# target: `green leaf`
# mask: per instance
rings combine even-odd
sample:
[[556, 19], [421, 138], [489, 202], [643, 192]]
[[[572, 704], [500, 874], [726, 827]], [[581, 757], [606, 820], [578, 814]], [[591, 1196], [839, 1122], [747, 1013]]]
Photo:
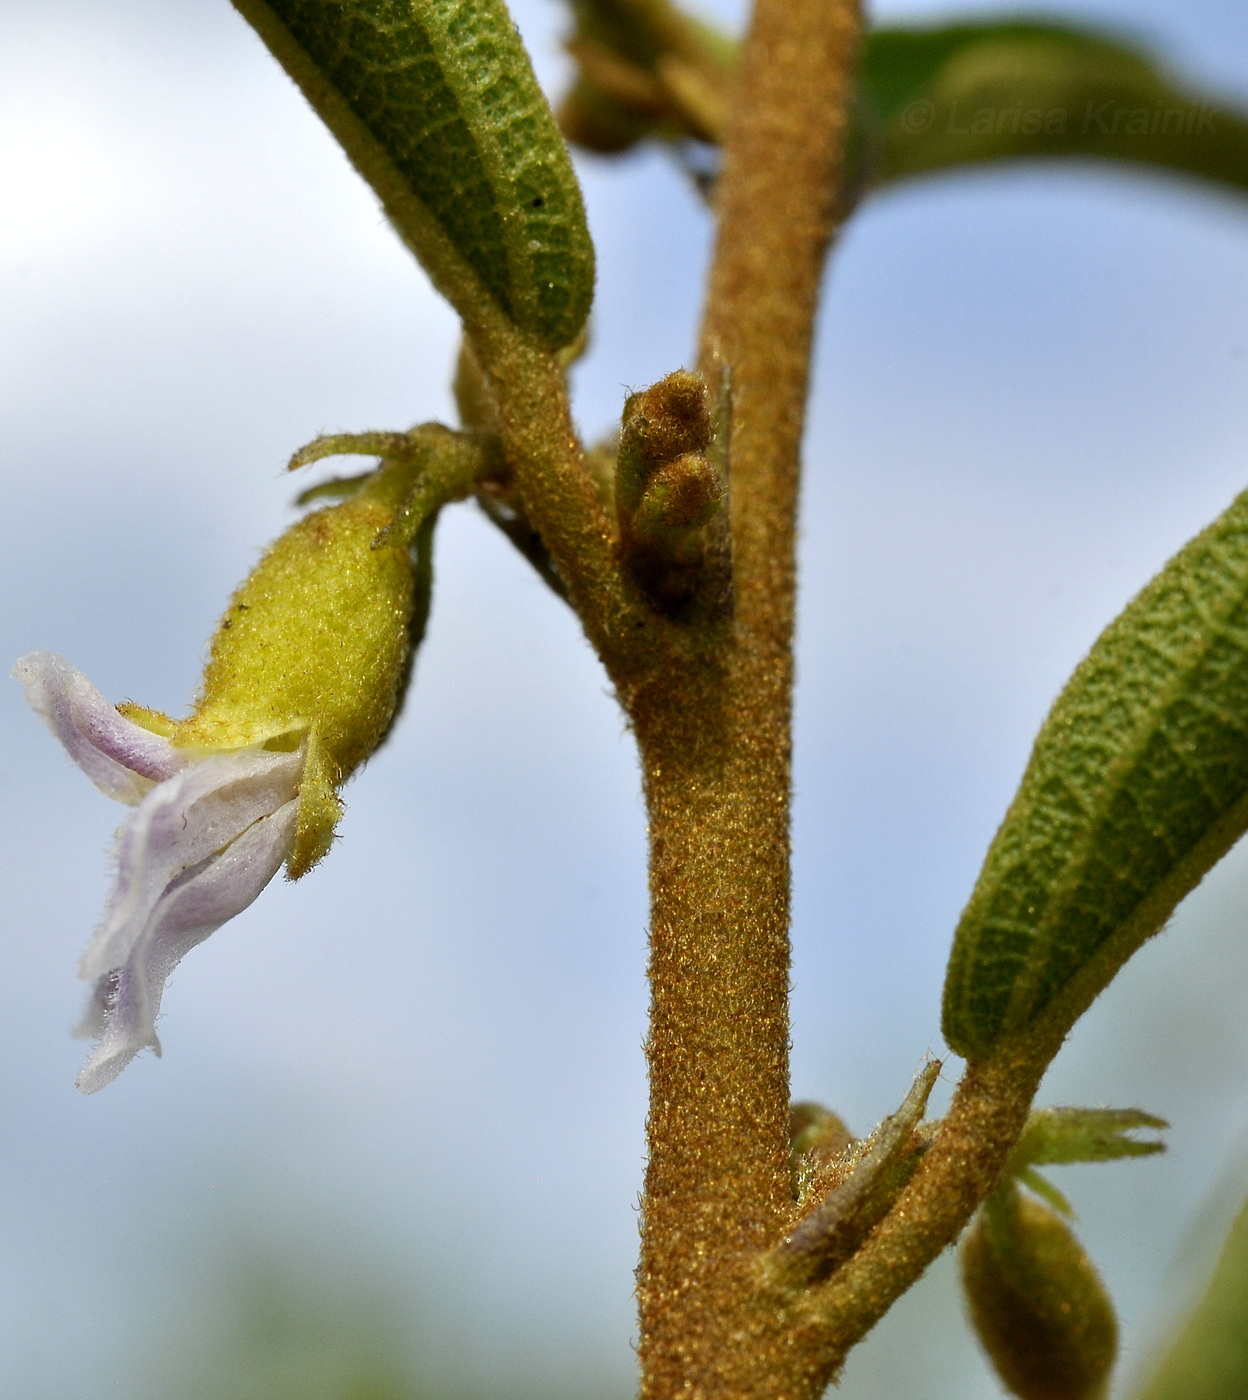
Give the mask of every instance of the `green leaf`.
[[1137, 1394], [1136, 1400], [1242, 1400], [1248, 1393], [1248, 1203], [1233, 1224], [1207, 1289], [1154, 1373]]
[[1046, 1012], [1045, 1036], [1059, 1038], [1141, 942], [1159, 930], [1176, 906], [1248, 826], [1248, 497], [1246, 492], [1221, 517], [1186, 546], [1102, 634], [1055, 704], [1037, 738], [1022, 784], [991, 847], [957, 931], [945, 982], [943, 1028], [950, 1047], [971, 1058], [983, 1057], [1003, 1036], [1028, 1028]]
[[587, 320], [593, 289], [593, 253], [579, 190], [566, 149], [502, 0], [234, 0], [381, 197], [389, 217], [442, 290], [467, 320], [478, 319], [493, 307], [550, 350], [573, 341]]
[[1172, 79], [1146, 52], [1115, 38], [1043, 20], [1016, 19], [931, 27], [875, 29], [866, 40], [860, 78], [875, 161], [868, 160], [867, 180], [875, 184], [972, 165], [1038, 157], [1087, 157], [1160, 168], [1248, 191], [1248, 119], [1213, 96]]
[[1154, 1140], [1139, 1140], [1126, 1135], [1140, 1129], [1160, 1130], [1169, 1126], [1165, 1120], [1137, 1109], [1121, 1109], [1065, 1107], [1046, 1107], [1032, 1111], [1006, 1170], [1019, 1171], [1033, 1166], [1111, 1161], [1133, 1156], [1151, 1155], [1165, 1150], [1164, 1143]]

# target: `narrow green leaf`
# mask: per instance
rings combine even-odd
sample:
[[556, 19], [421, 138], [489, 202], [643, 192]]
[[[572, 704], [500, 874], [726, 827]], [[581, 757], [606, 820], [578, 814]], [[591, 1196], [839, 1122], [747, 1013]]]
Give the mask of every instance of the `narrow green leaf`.
[[1045, 1177], [1031, 1167], [1024, 1167], [1015, 1173], [1015, 1180], [1038, 1196], [1061, 1215], [1068, 1218], [1073, 1218], [1074, 1214], [1073, 1208], [1066, 1196]]
[[1245, 492], [1221, 517], [1186, 546], [1102, 634], [1055, 704], [1038, 737], [1021, 786], [991, 847], [957, 931], [945, 983], [943, 1027], [949, 1046], [970, 1058], [983, 1056], [1004, 1034], [1018, 1032], [1051, 1006], [1046, 1034], [1062, 1034], [1137, 947], [1160, 928], [1178, 903], [1248, 827], [1248, 496]]
[[861, 83], [874, 135], [875, 161], [867, 180], [876, 184], [959, 167], [1033, 157], [1087, 157], [1161, 168], [1243, 191], [1248, 189], [1248, 118], [1215, 97], [1171, 78], [1147, 53], [1117, 39], [1041, 19], [962, 23], [934, 28], [876, 29], [865, 43]]
[[1248, 1393], [1248, 1203], [1233, 1224], [1204, 1296], [1182, 1327], [1154, 1374], [1138, 1393], [1135, 1400], [1242, 1400]]
[[807, 1212], [784, 1241], [770, 1254], [773, 1277], [791, 1287], [804, 1287], [818, 1278], [826, 1277], [848, 1259], [892, 1205], [913, 1174], [930, 1143], [920, 1133], [921, 1120], [941, 1067], [941, 1061], [927, 1060], [899, 1109], [881, 1122], [868, 1138], [848, 1148], [840, 1159], [847, 1169], [844, 1177], [815, 1208]]
[[580, 194], [566, 150], [503, 0], [234, 0], [382, 198], [388, 215], [443, 291], [467, 319], [480, 315], [486, 298], [515, 324], [552, 350], [573, 341], [588, 317], [593, 287], [593, 254]]
[[1126, 1135], [1140, 1129], [1160, 1130], [1169, 1126], [1165, 1120], [1137, 1109], [1054, 1107], [1033, 1110], [1010, 1160], [1009, 1171], [1035, 1166], [1109, 1161], [1134, 1156], [1151, 1155], [1165, 1150], [1165, 1144], [1156, 1140], [1140, 1140]]

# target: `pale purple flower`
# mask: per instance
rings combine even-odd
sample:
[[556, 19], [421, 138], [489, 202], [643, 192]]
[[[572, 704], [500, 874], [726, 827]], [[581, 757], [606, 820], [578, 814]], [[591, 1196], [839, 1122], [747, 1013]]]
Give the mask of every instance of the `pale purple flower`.
[[183, 749], [122, 716], [69, 662], [49, 652], [30, 652], [16, 663], [12, 675], [24, 684], [27, 698], [76, 762], [105, 794], [134, 807], [118, 830], [116, 841], [117, 872], [101, 923], [82, 960], [80, 975], [94, 984], [77, 1035], [99, 1038], [76, 1082], [88, 1094], [109, 1084], [141, 1049], [161, 1050], [154, 1028], [166, 979], [186, 952], [251, 904], [280, 867], [293, 844], [304, 755], [251, 747], [207, 754]]

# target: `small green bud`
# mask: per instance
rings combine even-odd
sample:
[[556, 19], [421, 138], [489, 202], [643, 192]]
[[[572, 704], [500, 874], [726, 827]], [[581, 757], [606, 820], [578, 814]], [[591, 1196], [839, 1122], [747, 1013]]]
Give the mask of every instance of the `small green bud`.
[[336, 791], [384, 739], [396, 711], [407, 668], [414, 585], [412, 561], [405, 543], [374, 549], [374, 540], [393, 520], [410, 482], [402, 468], [384, 467], [369, 484], [343, 503], [309, 514], [279, 538], [236, 592], [212, 642], [201, 691], [190, 718], [172, 725], [175, 746], [220, 751], [258, 745], [281, 751], [306, 747], [296, 838], [286, 866], [291, 877], [299, 878], [327, 852], [342, 810]]
[[634, 528], [639, 532], [654, 535], [662, 531], [686, 531], [695, 530], [708, 523], [723, 498], [723, 487], [713, 466], [704, 454], [691, 452], [682, 455], [658, 468], [646, 484], [633, 519]]
[[1036, 1168], [1040, 1166], [1112, 1161], [1130, 1157], [1153, 1155], [1165, 1151], [1165, 1143], [1157, 1139], [1139, 1139], [1129, 1135], [1142, 1129], [1161, 1130], [1169, 1126], [1165, 1120], [1138, 1109], [1087, 1108], [1071, 1106], [1053, 1106], [1033, 1109], [1002, 1173], [1002, 1180], [1015, 1179], [1066, 1216], [1074, 1214], [1068, 1200]]
[[702, 452], [710, 445], [714, 432], [709, 406], [709, 393], [701, 375], [679, 369], [649, 388], [629, 396], [623, 412], [620, 452], [621, 472], [643, 478], [659, 465], [687, 452]]
[[992, 1194], [964, 1238], [960, 1252], [961, 1275], [972, 1323], [1002, 1382], [1021, 1400], [1100, 1400], [1106, 1393], [1117, 1350], [1117, 1322], [1111, 1300], [1076, 1236], [1057, 1212], [1019, 1191], [1011, 1181]]
[[654, 117], [636, 112], [612, 95], [582, 76], [578, 78], [556, 109], [557, 123], [566, 140], [598, 154], [609, 155], [621, 153], [651, 134], [655, 128]]
[[801, 1201], [855, 1141], [842, 1118], [815, 1102], [799, 1102], [791, 1105], [789, 1113], [790, 1147], [790, 1170], [794, 1200]]
[[1068, 1106], [1053, 1106], [1033, 1109], [1011, 1157], [1008, 1169], [1018, 1170], [1034, 1166], [1119, 1160], [1128, 1157], [1151, 1155], [1165, 1151], [1165, 1143], [1156, 1139], [1136, 1139], [1127, 1134], [1144, 1129], [1159, 1131], [1170, 1126], [1166, 1120], [1138, 1109], [1087, 1108]]

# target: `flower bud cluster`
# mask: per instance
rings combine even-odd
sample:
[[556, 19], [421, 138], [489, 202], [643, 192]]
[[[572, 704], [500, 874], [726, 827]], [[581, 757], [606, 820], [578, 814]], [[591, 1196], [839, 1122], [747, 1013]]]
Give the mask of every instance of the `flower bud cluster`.
[[693, 600], [701, 581], [708, 544], [708, 529], [724, 500], [725, 488], [718, 469], [707, 453], [715, 435], [707, 387], [700, 376], [681, 369], [645, 390], [630, 396], [624, 407], [616, 473], [616, 509], [622, 559], [635, 581], [660, 609], [677, 614]]

